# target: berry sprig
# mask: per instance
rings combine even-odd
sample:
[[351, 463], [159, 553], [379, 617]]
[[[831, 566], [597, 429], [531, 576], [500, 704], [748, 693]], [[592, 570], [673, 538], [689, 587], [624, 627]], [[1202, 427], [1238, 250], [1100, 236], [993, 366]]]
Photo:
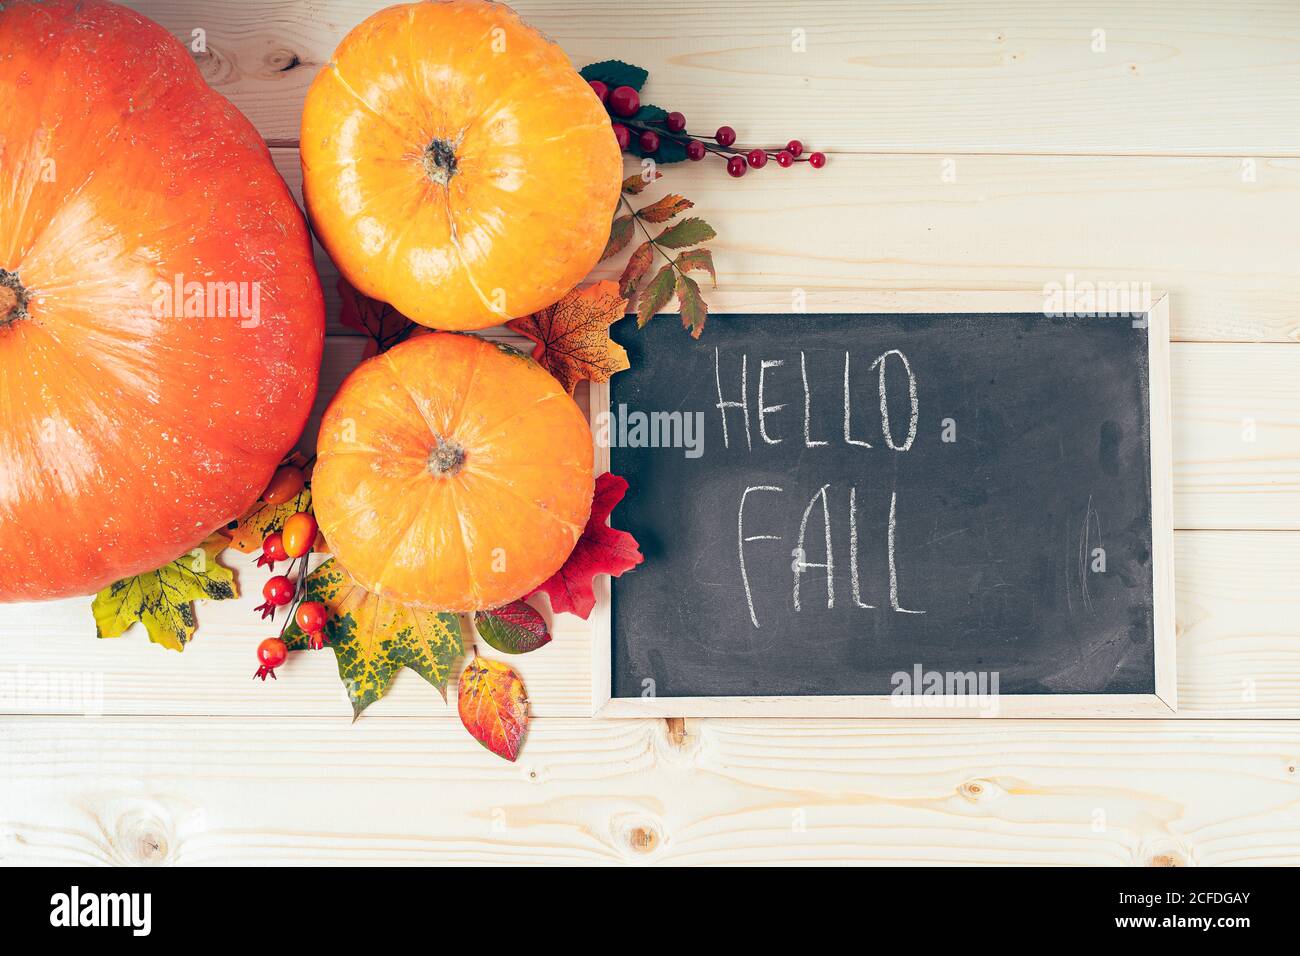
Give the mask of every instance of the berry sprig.
[[603, 61], [580, 71], [609, 113], [620, 149], [664, 163], [686, 160], [699, 161], [713, 154], [724, 160], [729, 174], [738, 179], [750, 169], [761, 169], [771, 160], [784, 169], [803, 162], [818, 170], [826, 164], [825, 153], [813, 152], [805, 156], [803, 142], [793, 138], [782, 147], [752, 147], [736, 146], [736, 130], [726, 125], [719, 127], [712, 136], [694, 135], [686, 127], [686, 118], [680, 111], [669, 112], [651, 104], [642, 103], [639, 91], [649, 74], [642, 69], [617, 61]]
[[317, 601], [304, 601], [309, 558], [318, 532], [317, 521], [310, 512], [296, 512], [286, 519], [280, 531], [268, 534], [263, 541], [263, 550], [257, 564], [272, 566], [276, 561], [289, 559], [290, 564], [285, 573], [271, 577], [263, 587], [264, 603], [254, 609], [261, 612], [263, 619], [274, 616], [276, 609], [283, 607], [288, 608], [279, 636], [262, 641], [257, 650], [259, 666], [253, 677], [264, 682], [268, 676], [276, 680], [275, 669], [287, 660], [287, 646], [283, 636], [292, 622], [308, 635], [308, 646], [312, 649], [319, 649], [329, 642], [325, 632], [329, 614], [325, 605]]

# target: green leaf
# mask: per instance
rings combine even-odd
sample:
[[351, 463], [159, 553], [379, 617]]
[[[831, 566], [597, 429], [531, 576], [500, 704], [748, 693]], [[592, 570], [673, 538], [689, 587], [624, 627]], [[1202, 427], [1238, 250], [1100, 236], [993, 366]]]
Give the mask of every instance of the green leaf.
[[647, 286], [638, 305], [637, 315], [638, 327], [644, 327], [671, 299], [674, 289], [675, 272], [671, 264], [666, 264], [655, 276]]
[[603, 261], [615, 255], [623, 249], [631, 239], [635, 222], [631, 214], [618, 217], [612, 222], [610, 235], [599, 261]]
[[698, 284], [688, 276], [679, 274], [676, 281], [676, 291], [681, 309], [683, 327], [689, 329], [693, 338], [699, 339], [708, 316], [708, 308], [701, 295]]
[[173, 650], [182, 651], [192, 637], [197, 625], [193, 604], [197, 599], [226, 600], [238, 597], [233, 572], [217, 563], [216, 556], [229, 545], [223, 537], [215, 535], [191, 551], [157, 570], [116, 582], [98, 593], [91, 604], [98, 638], [114, 638], [124, 633], [136, 622], [142, 623], [151, 641]]
[[[352, 705], [355, 717], [386, 693], [394, 675], [403, 667], [412, 669], [446, 696], [446, 687], [453, 667], [464, 652], [459, 618], [454, 614], [399, 604], [361, 588], [332, 557], [314, 570], [306, 580], [302, 600], [322, 602], [329, 612], [324, 636], [335, 654], [338, 671]], [[290, 651], [308, 650], [308, 636], [293, 622], [283, 636]]]
[[642, 158], [650, 157], [660, 164], [668, 164], [686, 161], [686, 138], [683, 134], [680, 141], [667, 131], [666, 126], [668, 111], [652, 104], [643, 104], [629, 121], [653, 128], [660, 135], [659, 147], [654, 152], [647, 152], [641, 148], [639, 140], [639, 130], [631, 129], [632, 136], [628, 152]]
[[680, 195], [674, 194], [667, 194], [657, 201], [637, 211], [636, 216], [646, 222], [651, 223], [661, 223], [666, 222], [694, 206], [693, 202]]
[[670, 248], [682, 248], [710, 240], [716, 237], [716, 233], [710, 225], [702, 219], [693, 217], [680, 221], [661, 232], [655, 241], [660, 245]]
[[589, 82], [594, 81], [604, 82], [610, 89], [625, 85], [640, 91], [649, 76], [645, 69], [617, 60], [607, 60], [591, 64], [579, 71], [581, 76]]
[[680, 253], [674, 260], [680, 271], [684, 272], [695, 271], [704, 271], [709, 273], [713, 280], [713, 285], [716, 289], [717, 279], [710, 249], [699, 248]]
[[551, 638], [545, 620], [539, 612], [523, 601], [519, 600], [498, 608], [475, 613], [474, 620], [476, 631], [491, 647], [508, 654], [524, 654], [551, 642]]

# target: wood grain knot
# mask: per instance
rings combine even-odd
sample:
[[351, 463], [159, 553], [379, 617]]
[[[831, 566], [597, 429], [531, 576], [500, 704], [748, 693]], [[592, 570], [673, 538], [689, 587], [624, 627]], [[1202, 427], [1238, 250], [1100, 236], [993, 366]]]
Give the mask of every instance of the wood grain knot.
[[650, 853], [657, 847], [659, 838], [655, 830], [639, 826], [630, 829], [627, 833], [627, 842], [630, 848], [639, 853]]

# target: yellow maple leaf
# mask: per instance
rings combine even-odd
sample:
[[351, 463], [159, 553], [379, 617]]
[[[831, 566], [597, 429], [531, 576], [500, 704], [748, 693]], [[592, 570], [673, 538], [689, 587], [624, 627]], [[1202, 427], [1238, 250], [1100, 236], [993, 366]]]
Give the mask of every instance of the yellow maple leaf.
[[136, 622], [143, 624], [151, 641], [177, 651], [182, 651], [197, 627], [193, 604], [196, 599], [227, 600], [238, 596], [232, 571], [218, 564], [217, 557], [229, 544], [225, 536], [214, 534], [194, 549], [159, 569], [116, 582], [98, 593], [91, 604], [99, 639], [121, 636]]
[[572, 290], [557, 303], [529, 316], [508, 322], [507, 327], [537, 342], [532, 358], [553, 374], [571, 396], [579, 380], [606, 382], [614, 373], [631, 367], [625, 349], [609, 338], [608, 327], [625, 316], [628, 301], [619, 292], [617, 283], [605, 279], [583, 289]]

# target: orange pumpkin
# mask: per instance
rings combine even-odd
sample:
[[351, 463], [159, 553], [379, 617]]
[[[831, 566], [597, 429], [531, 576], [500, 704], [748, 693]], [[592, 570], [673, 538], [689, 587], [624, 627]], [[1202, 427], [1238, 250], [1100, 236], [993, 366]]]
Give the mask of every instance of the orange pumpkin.
[[363, 293], [386, 302], [423, 325], [444, 329], [480, 329], [531, 313], [557, 301], [587, 275], [604, 249], [621, 184], [621, 154], [602, 104], [561, 51], [503, 5], [474, 0], [403, 4], [377, 12], [347, 35], [307, 93], [301, 135], [304, 197], [315, 231], [346, 279]]
[[592, 436], [580, 408], [549, 373], [519, 352], [464, 334], [434, 333], [418, 336], [366, 361], [347, 378], [323, 417], [313, 478], [314, 511], [334, 556], [365, 589], [401, 601], [453, 612], [496, 607], [527, 594], [561, 567], [578, 540], [590, 511], [594, 489]]
[[313, 401], [323, 338], [323, 303], [306, 226], [256, 130], [226, 100], [209, 89], [183, 46], [157, 25], [130, 10], [99, 0], [11, 0], [0, 5], [0, 302], [0, 602], [92, 593], [117, 579], [150, 570], [177, 558], [250, 505], [301, 432]]

